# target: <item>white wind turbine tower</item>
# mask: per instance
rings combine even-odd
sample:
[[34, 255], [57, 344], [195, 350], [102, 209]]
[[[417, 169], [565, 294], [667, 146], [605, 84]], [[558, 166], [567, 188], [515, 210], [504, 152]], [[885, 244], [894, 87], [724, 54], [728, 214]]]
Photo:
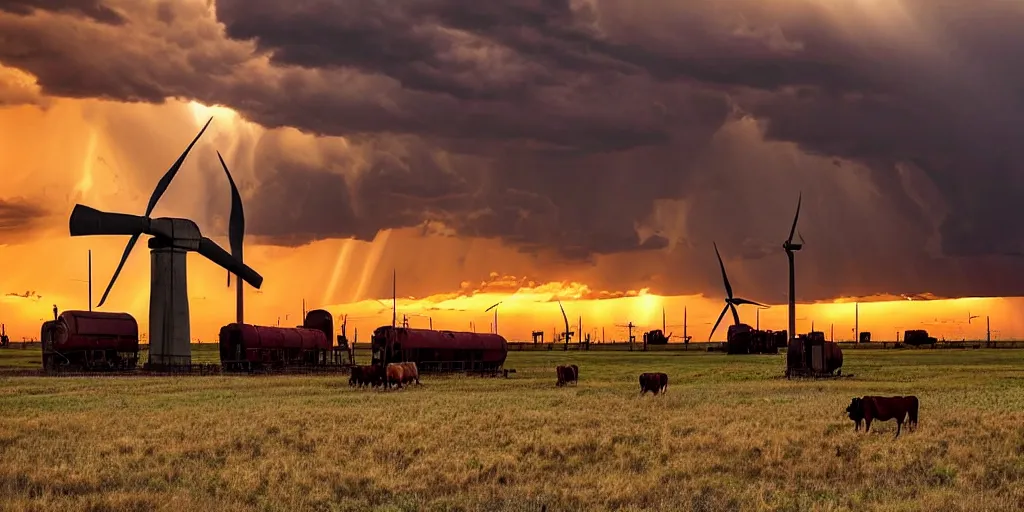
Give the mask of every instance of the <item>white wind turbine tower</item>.
[[210, 123], [212, 117], [158, 183], [143, 216], [104, 212], [76, 203], [69, 221], [70, 236], [123, 235], [131, 236], [116, 270], [97, 307], [102, 306], [136, 242], [142, 234], [150, 235], [151, 275], [149, 334], [150, 345], [148, 366], [152, 368], [186, 366], [191, 364], [190, 327], [186, 272], [186, 252], [197, 252], [255, 287], [260, 288], [263, 278], [255, 271], [226, 252], [209, 238], [203, 237], [197, 225], [189, 219], [177, 218], [149, 218], [157, 202], [164, 193], [191, 149]]
[[796, 233], [796, 229], [802, 200], [802, 192], [798, 197], [798, 203], [794, 219], [788, 239], [782, 244], [787, 256], [789, 267], [789, 307], [788, 318], [789, 340], [792, 341], [796, 337], [795, 284], [794, 252], [801, 249], [804, 241], [801, 234], [800, 239], [800, 243], [793, 243], [793, 238]]

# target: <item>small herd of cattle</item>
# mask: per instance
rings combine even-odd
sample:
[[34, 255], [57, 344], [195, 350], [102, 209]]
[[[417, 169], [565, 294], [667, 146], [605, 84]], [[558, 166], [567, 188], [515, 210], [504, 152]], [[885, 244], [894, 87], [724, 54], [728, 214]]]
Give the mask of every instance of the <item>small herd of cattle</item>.
[[[865, 424], [865, 433], [869, 431], [872, 421], [881, 421], [896, 420], [897, 428], [895, 438], [899, 437], [904, 421], [913, 431], [918, 426], [919, 400], [916, 396], [897, 396], [893, 397], [865, 396], [854, 397], [846, 409], [849, 419], [855, 422], [855, 431], [859, 431], [862, 420]], [[378, 388], [382, 386], [386, 389], [412, 383], [420, 384], [418, 368], [413, 361], [403, 363], [391, 363], [384, 367], [378, 364], [352, 367], [349, 386]], [[639, 375], [640, 396], [649, 391], [656, 395], [667, 391], [668, 381], [667, 373], [649, 372]], [[562, 387], [571, 383], [578, 384], [579, 376], [579, 366], [573, 364], [556, 366], [556, 387]]]
[[389, 388], [396, 386], [401, 389], [403, 385], [414, 382], [419, 385], [419, 373], [415, 362], [404, 362], [402, 363], [389, 363], [385, 368], [378, 364], [359, 366], [352, 367], [349, 385], [361, 388], [368, 386], [375, 388], [383, 386]]

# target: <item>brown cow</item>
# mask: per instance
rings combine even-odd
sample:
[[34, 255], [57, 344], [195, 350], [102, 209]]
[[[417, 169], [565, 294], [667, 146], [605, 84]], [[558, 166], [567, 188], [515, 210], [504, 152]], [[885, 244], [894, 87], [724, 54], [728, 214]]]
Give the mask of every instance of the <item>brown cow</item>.
[[639, 378], [641, 396], [648, 391], [652, 392], [656, 395], [660, 392], [667, 390], [668, 380], [667, 374], [663, 373], [642, 373]]
[[363, 367], [359, 366], [355, 366], [351, 368], [351, 373], [349, 381], [349, 386], [355, 386], [357, 385], [362, 386], [363, 378]]
[[403, 383], [410, 383], [414, 381], [418, 385], [420, 385], [418, 369], [415, 362], [405, 362], [399, 363], [403, 369]]
[[899, 436], [903, 422], [908, 419], [908, 427], [916, 430], [919, 414], [919, 399], [915, 396], [897, 396], [893, 397], [866, 396], [859, 398], [853, 398], [846, 410], [850, 419], [855, 422], [855, 431], [859, 430], [861, 420], [865, 421], [865, 432], [869, 431], [872, 420], [885, 421], [895, 419], [897, 423], [897, 430], [894, 439]]
[[360, 388], [368, 385], [373, 387], [377, 387], [381, 385], [383, 380], [383, 369], [378, 365], [368, 365], [366, 366], [356, 366], [352, 368], [349, 384], [358, 386]]
[[579, 369], [577, 365], [573, 364], [568, 366], [571, 369], [572, 373], [572, 381], [574, 385], [578, 385]]
[[394, 383], [401, 390], [405, 374], [404, 369], [401, 363], [389, 363], [386, 368], [385, 390], [391, 388]]
[[556, 373], [557, 379], [556, 386], [559, 387], [567, 385], [567, 383], [574, 379], [574, 373], [571, 366], [560, 365], [556, 367]]

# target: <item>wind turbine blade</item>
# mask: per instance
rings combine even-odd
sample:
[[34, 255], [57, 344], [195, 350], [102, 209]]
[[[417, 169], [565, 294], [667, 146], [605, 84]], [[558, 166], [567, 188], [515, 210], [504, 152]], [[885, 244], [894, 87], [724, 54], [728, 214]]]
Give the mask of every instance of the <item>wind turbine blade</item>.
[[798, 198], [798, 203], [795, 216], [792, 225], [790, 233], [788, 239], [788, 243], [792, 243], [793, 237], [796, 231], [797, 223], [799, 216], [800, 209], [802, 200], [802, 191]]
[[711, 341], [714, 333], [724, 317], [729, 307], [727, 304], [723, 309], [720, 315], [714, 325], [709, 336], [709, 341]]
[[730, 302], [726, 306], [731, 310], [734, 320], [734, 324], [736, 325], [740, 324], [740, 320], [736, 309], [734, 304]]
[[499, 303], [496, 303], [486, 309], [485, 312], [487, 312], [499, 305], [502, 302], [497, 302]]
[[198, 140], [206, 130], [213, 118], [211, 117], [192, 141], [165, 174], [158, 183], [149, 201], [145, 214], [146, 218], [150, 216], [156, 204], [166, 190], [180, 168], [188, 154]]
[[69, 219], [69, 230], [70, 236], [115, 235], [138, 235], [149, 231], [150, 221], [145, 217], [126, 214], [105, 212], [80, 204], [76, 204]]
[[124, 265], [134, 246], [137, 242], [140, 236], [139, 234], [134, 234], [129, 240], [124, 250], [118, 265], [100, 300], [97, 304], [97, 308], [102, 307], [112, 287]]
[[232, 273], [236, 274], [240, 279], [258, 289], [261, 287], [263, 279], [257, 272], [236, 259], [209, 238], [203, 237], [200, 241], [197, 252], [211, 261]]
[[735, 298], [730, 300], [731, 303], [735, 305], [741, 305], [746, 304], [758, 306], [762, 308], [770, 308], [770, 306], [757, 302], [746, 299], [740, 298]]
[[[229, 242], [232, 256], [240, 262], [244, 262], [243, 255], [243, 245], [245, 221], [243, 207], [239, 192], [226, 164], [218, 150], [217, 156], [228, 179], [231, 191], [231, 207], [229, 221]], [[228, 286], [230, 286], [230, 271], [228, 274]]]
[[733, 296], [733, 291], [730, 283], [728, 279], [724, 265], [719, 252], [717, 248], [717, 244], [715, 242], [714, 246], [717, 258], [720, 266], [727, 295], [727, 298], [731, 299]]
[[566, 339], [568, 340], [569, 325], [568, 323], [567, 316], [562, 305], [560, 301], [558, 301], [558, 302], [565, 324]]

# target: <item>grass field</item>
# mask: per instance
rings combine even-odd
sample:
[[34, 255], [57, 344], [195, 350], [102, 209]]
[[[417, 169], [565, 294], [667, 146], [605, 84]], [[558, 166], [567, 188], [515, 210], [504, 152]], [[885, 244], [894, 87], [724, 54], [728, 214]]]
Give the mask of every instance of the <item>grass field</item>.
[[[518, 369], [510, 378], [424, 377], [422, 387], [389, 393], [353, 390], [342, 376], [45, 378], [3, 376], [2, 368], [38, 367], [38, 350], [0, 350], [0, 510], [540, 510], [545, 503], [549, 510], [1019, 510], [1024, 508], [1024, 378], [1021, 352], [1010, 350], [934, 351], [861, 351], [847, 356], [843, 372], [856, 377], [835, 381], [787, 381], [780, 378], [784, 356], [730, 356], [702, 353], [512, 352], [506, 366]], [[916, 394], [921, 400], [920, 428], [893, 441], [895, 422], [876, 423], [877, 432], [857, 434], [843, 412], [851, 397], [869, 394]], [[667, 395], [638, 397], [638, 373], [663, 370], [671, 376]], [[555, 389], [554, 365], [573, 362], [580, 366], [579, 386]], [[217, 359], [206, 346], [196, 359]]]

